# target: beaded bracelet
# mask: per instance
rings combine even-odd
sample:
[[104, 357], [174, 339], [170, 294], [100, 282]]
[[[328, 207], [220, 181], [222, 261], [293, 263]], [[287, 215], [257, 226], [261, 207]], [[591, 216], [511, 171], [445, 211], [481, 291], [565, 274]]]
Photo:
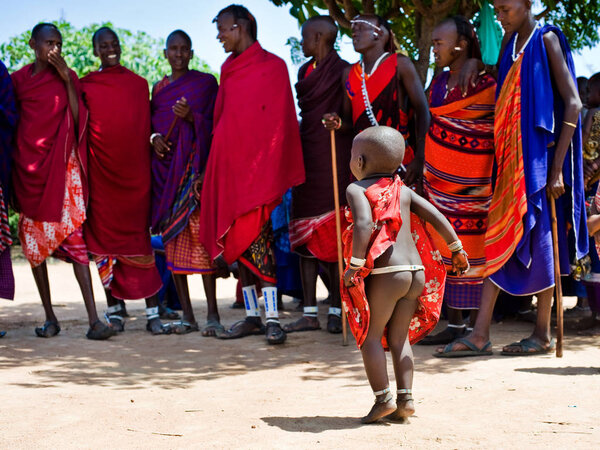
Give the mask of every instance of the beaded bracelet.
[[453, 253], [463, 250], [463, 246], [461, 241], [459, 240], [457, 240], [449, 244], [448, 245], [448, 249]]

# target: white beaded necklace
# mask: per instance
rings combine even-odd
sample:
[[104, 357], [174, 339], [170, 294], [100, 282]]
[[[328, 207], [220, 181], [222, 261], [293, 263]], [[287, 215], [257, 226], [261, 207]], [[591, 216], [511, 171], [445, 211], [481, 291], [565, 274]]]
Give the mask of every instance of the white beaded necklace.
[[[368, 118], [372, 126], [377, 126], [379, 125], [374, 115], [371, 104], [369, 98], [366, 83], [365, 70], [364, 61], [361, 60], [361, 78], [362, 80], [361, 89], [365, 107], [365, 111]], [[375, 72], [379, 65], [382, 61], [388, 54], [388, 52], [384, 52], [376, 61], [373, 67], [368, 75], [371, 76]]]
[[518, 33], [515, 34], [515, 37], [513, 42], [512, 55], [512, 59], [514, 63], [518, 58], [524, 51], [531, 40], [532, 39], [535, 32], [540, 25], [539, 22], [536, 22], [535, 25], [528, 38], [518, 53], [517, 55], [516, 52], [516, 45], [518, 38]]

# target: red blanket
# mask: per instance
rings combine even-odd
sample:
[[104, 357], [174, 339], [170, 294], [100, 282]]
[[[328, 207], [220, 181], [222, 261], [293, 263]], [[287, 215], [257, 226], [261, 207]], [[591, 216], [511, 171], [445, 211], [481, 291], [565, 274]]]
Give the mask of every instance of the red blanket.
[[[82, 170], [82, 180], [85, 198], [86, 190], [86, 170], [87, 166], [86, 139], [87, 110], [80, 100], [79, 105], [79, 113], [78, 126], [75, 126], [73, 115], [69, 105], [67, 90], [63, 81], [53, 67], [49, 67], [32, 77], [33, 63], [12, 74], [12, 78], [18, 105], [19, 119], [16, 138], [16, 147], [14, 155], [14, 189], [21, 212], [29, 218], [37, 221], [60, 222], [65, 192], [65, 183], [68, 160], [73, 148], [77, 148], [77, 154]], [[71, 70], [71, 76], [77, 91], [80, 91], [79, 81], [76, 74]]]
[[83, 226], [89, 251], [96, 255], [138, 256], [151, 254], [149, 227], [151, 192], [150, 144], [150, 109], [148, 85], [145, 80], [121, 65], [91, 73], [81, 80], [84, 93], [84, 99], [90, 111], [89, 134], [89, 197], [88, 219]]
[[213, 259], [222, 253], [229, 262], [236, 259], [245, 251], [258, 235], [272, 208], [278, 204], [287, 189], [304, 182], [304, 167], [297, 119], [286, 65], [280, 58], [264, 50], [257, 42], [237, 57], [230, 56], [222, 66], [221, 83], [216, 102], [214, 118], [214, 134], [203, 186], [201, 205], [201, 240]]

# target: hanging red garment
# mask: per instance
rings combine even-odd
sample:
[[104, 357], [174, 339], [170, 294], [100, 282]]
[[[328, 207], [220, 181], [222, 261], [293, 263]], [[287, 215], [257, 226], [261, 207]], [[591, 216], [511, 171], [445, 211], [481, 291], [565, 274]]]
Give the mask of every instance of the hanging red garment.
[[[366, 265], [355, 274], [356, 285], [348, 288], [341, 281], [341, 292], [342, 302], [348, 318], [351, 331], [360, 349], [368, 333], [370, 314], [370, 308], [366, 297], [364, 280], [370, 273], [374, 266], [374, 261], [386, 251], [396, 240], [399, 231], [403, 225], [400, 212], [400, 196], [403, 183], [396, 175], [393, 179], [382, 178], [367, 189], [365, 194], [372, 208], [374, 228], [366, 257]], [[419, 299], [418, 305], [409, 327], [409, 342], [414, 344], [431, 332], [438, 322], [442, 305], [446, 273], [442, 258], [426, 230], [424, 221], [411, 212], [410, 230], [416, 247], [420, 255], [426, 279], [424, 289]], [[346, 217], [350, 224], [343, 234], [344, 257], [347, 269], [352, 254], [353, 220], [350, 210], [346, 209]], [[381, 340], [383, 346], [387, 351], [387, 327]]]

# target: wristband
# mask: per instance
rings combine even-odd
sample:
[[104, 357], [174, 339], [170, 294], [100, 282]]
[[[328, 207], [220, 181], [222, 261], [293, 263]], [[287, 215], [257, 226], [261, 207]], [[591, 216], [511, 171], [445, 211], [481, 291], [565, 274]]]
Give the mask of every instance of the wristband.
[[365, 265], [366, 261], [366, 259], [362, 259], [352, 256], [350, 259], [350, 266], [354, 268], [361, 268]]
[[149, 140], [150, 140], [150, 144], [153, 145], [153, 139], [162, 134], [160, 133], [152, 133]]
[[459, 240], [457, 240], [449, 244], [448, 245], [448, 249], [453, 253], [463, 250], [463, 246], [461, 241]]

